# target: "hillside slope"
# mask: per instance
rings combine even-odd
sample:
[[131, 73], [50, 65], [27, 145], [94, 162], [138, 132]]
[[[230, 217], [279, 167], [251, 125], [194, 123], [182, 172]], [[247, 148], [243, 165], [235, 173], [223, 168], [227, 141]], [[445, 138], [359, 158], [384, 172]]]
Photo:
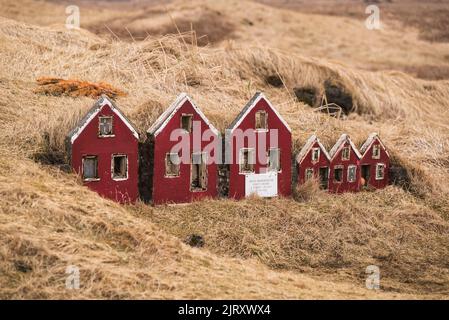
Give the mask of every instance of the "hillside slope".
[[[1, 254], [0, 296], [4, 298], [343, 298], [445, 298], [449, 289], [449, 268], [447, 261], [449, 246], [449, 184], [449, 108], [449, 82], [420, 80], [399, 72], [372, 72], [309, 55], [305, 52], [288, 53], [281, 48], [267, 48], [271, 35], [260, 34], [259, 39], [268, 39], [265, 44], [250, 41], [243, 29], [236, 28], [235, 38], [209, 46], [197, 46], [194, 34], [160, 36], [142, 41], [111, 41], [85, 30], [69, 31], [59, 24], [40, 27], [0, 17], [0, 214]], [[406, 185], [338, 197], [308, 190], [300, 190], [298, 199], [261, 200], [251, 198], [241, 202], [213, 200], [181, 206], [152, 207], [142, 204], [123, 207], [103, 199], [81, 186], [76, 176], [65, 172], [67, 162], [63, 144], [64, 136], [95, 100], [87, 98], [55, 97], [35, 94], [35, 79], [42, 76], [49, 76], [108, 82], [128, 93], [128, 97], [118, 99], [117, 103], [143, 133], [181, 91], [187, 91], [216, 126], [222, 131], [256, 90], [263, 90], [292, 127], [296, 152], [312, 132], [318, 134], [329, 148], [342, 132], [348, 132], [358, 144], [372, 131], [378, 131], [394, 156], [394, 161], [407, 169], [409, 180]], [[347, 117], [337, 119], [318, 112], [296, 99], [293, 88], [312, 87], [322, 93], [328, 80], [351, 94], [354, 105]], [[370, 264], [380, 265], [383, 290], [375, 293], [364, 288], [365, 267]], [[65, 268], [72, 264], [80, 267], [82, 290], [65, 290]], [[185, 235], [199, 233], [205, 237], [206, 245], [201, 249], [193, 249], [181, 243]], [[272, 74], [281, 77], [283, 85], [277, 88], [266, 81]], [[250, 3], [255, 9], [251, 20], [263, 14], [262, 6]], [[207, 6], [225, 11], [225, 4], [208, 2]], [[295, 17], [286, 11], [278, 10], [271, 14]], [[421, 47], [412, 53], [421, 58]]]

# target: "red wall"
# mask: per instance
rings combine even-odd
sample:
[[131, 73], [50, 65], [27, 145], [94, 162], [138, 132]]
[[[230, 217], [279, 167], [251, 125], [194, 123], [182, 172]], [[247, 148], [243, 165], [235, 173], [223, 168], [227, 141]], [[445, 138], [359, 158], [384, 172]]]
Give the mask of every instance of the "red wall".
[[[82, 170], [82, 157], [86, 155], [94, 155], [98, 156], [98, 171], [99, 181], [92, 181], [84, 182], [90, 189], [95, 191], [102, 196], [122, 203], [127, 202], [134, 202], [138, 197], [138, 141], [123, 121], [111, 110], [110, 106], [105, 105], [99, 113], [89, 123], [74, 142], [72, 146], [72, 167], [77, 173], [81, 174]], [[111, 162], [112, 154], [125, 154], [128, 156], [128, 179], [123, 181], [116, 181], [111, 178]], [[108, 116], [113, 115], [113, 127], [114, 137], [98, 137], [99, 120], [98, 116]]]
[[[387, 186], [389, 182], [389, 174], [390, 160], [388, 155], [385, 149], [383, 148], [378, 139], [375, 139], [362, 158], [361, 162], [361, 166], [365, 164], [370, 164], [370, 178], [367, 185], [377, 188], [383, 188]], [[376, 168], [376, 163], [381, 163], [385, 164], [384, 179], [380, 180], [375, 180]], [[372, 159], [372, 149], [374, 145], [380, 145], [380, 159]]]
[[[278, 129], [278, 147], [281, 153], [281, 172], [278, 173], [278, 194], [285, 196], [291, 195], [291, 133], [273, 111], [264, 99], [261, 99], [243, 120], [238, 127], [240, 129], [244, 131], [248, 129], [255, 129], [255, 113], [260, 110], [265, 110], [268, 116], [267, 121], [269, 131], [256, 133], [257, 138], [255, 151], [256, 157], [256, 162], [254, 166], [255, 173], [264, 173], [268, 165], [261, 163], [257, 156], [258, 152], [257, 147], [259, 137], [264, 136], [266, 140], [266, 153], [270, 147], [270, 135], [269, 130], [273, 129]], [[245, 175], [239, 173], [239, 162], [238, 164], [239, 151], [236, 146], [235, 131], [231, 137], [233, 142], [232, 161], [230, 165], [229, 188], [229, 198], [241, 199], [245, 197]], [[243, 147], [249, 147], [248, 142], [246, 138]]]
[[[193, 121], [200, 121], [201, 129], [201, 133], [210, 128], [207, 124], [194, 109], [189, 101], [186, 101], [178, 110], [159, 134], [155, 137], [154, 144], [154, 163], [152, 199], [154, 204], [170, 203], [183, 203], [198, 199], [217, 196], [217, 163], [207, 165], [208, 175], [208, 181], [207, 190], [203, 191], [190, 191], [191, 166], [190, 163], [181, 163], [180, 168], [180, 173], [178, 177], [165, 177], [165, 155], [171, 151], [172, 147], [178, 143], [178, 141], [170, 141], [170, 135], [173, 130], [180, 128], [180, 118], [182, 113], [193, 114]], [[190, 134], [190, 145], [189, 160], [193, 151], [193, 134]], [[201, 142], [202, 151], [209, 142]], [[201, 150], [195, 150], [196, 153]], [[214, 156], [213, 152], [210, 156]], [[219, 144], [220, 149], [222, 144]], [[181, 158], [183, 153], [180, 153]]]
[[[340, 146], [340, 149], [331, 161], [329, 179], [329, 191], [331, 192], [340, 193], [349, 191], [352, 192], [356, 192], [360, 190], [360, 160], [348, 141], [345, 141], [344, 146]], [[343, 177], [342, 182], [339, 183], [334, 181], [334, 168], [339, 165], [343, 165]], [[355, 182], [347, 182], [348, 170], [348, 165], [357, 165], [356, 173], [356, 177]], [[341, 155], [343, 147], [350, 147], [350, 160], [342, 160]]]
[[[307, 168], [313, 168], [314, 172], [314, 178], [318, 178], [320, 168], [325, 167], [329, 168], [329, 161], [323, 151], [320, 147], [318, 141], [316, 141], [299, 164], [297, 162], [298, 178], [298, 183], [302, 185], [305, 181], [305, 172]], [[312, 162], [312, 148], [320, 148], [320, 156], [317, 162]]]

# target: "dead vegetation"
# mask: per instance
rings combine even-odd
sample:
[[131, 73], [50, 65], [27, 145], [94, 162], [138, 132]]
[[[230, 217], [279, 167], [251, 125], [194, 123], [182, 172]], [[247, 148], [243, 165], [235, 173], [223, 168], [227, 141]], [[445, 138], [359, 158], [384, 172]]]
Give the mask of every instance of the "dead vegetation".
[[[253, 199], [240, 202], [220, 202], [212, 201], [193, 204], [183, 208], [165, 207], [149, 212], [143, 207], [142, 215], [162, 226], [166, 231], [178, 235], [181, 239], [190, 233], [202, 233], [207, 240], [205, 248], [222, 255], [248, 259], [255, 258], [274, 269], [293, 270], [300, 272], [314, 271], [323, 274], [337, 273], [363, 282], [363, 269], [369, 265], [378, 265], [382, 271], [383, 289], [387, 291], [416, 293], [425, 291], [443, 294], [447, 292], [449, 275], [447, 261], [448, 247], [440, 245], [449, 241], [447, 232], [449, 225], [441, 216], [429, 209], [405, 192], [393, 187], [382, 191], [334, 196], [324, 194], [316, 195], [316, 189], [307, 186], [298, 192], [303, 200], [299, 203], [286, 199], [275, 200]], [[220, 210], [215, 209], [219, 205]]]
[[[217, 44], [222, 41], [233, 37], [234, 25], [219, 11], [210, 10], [206, 7], [204, 11], [197, 16], [198, 12], [192, 12], [186, 16], [176, 17], [170, 16], [170, 11], [162, 12], [151, 10], [137, 13], [128, 17], [111, 21], [97, 22], [87, 26], [87, 29], [96, 34], [126, 41], [141, 41], [147, 38], [153, 38], [159, 36], [174, 35], [182, 35], [184, 40], [188, 43], [193, 45], [204, 46], [211, 44]], [[159, 20], [161, 16], [165, 17], [164, 22], [156, 26], [146, 22], [152, 17]], [[192, 31], [196, 36], [194, 37], [189, 36]]]
[[442, 42], [449, 42], [449, 34], [447, 26], [449, 23], [449, 9], [447, 1], [432, 0], [423, 2], [418, 0], [406, 0], [394, 1], [388, 0], [384, 1], [380, 0], [372, 1], [361, 0], [357, 1], [325, 0], [319, 0], [303, 2], [266, 0], [258, 0], [256, 1], [278, 7], [292, 9], [307, 13], [321, 14], [335, 16], [345, 16], [360, 19], [366, 19], [365, 8], [372, 3], [380, 7], [381, 19], [385, 19], [388, 23], [392, 20], [399, 20], [405, 27], [414, 27], [419, 30], [421, 38], [429, 41]]
[[[193, 46], [180, 34], [132, 42], [103, 40], [87, 32], [35, 27], [0, 18], [0, 207], [1, 256], [0, 296], [4, 298], [306, 298], [441, 298], [447, 296], [449, 215], [448, 122], [449, 87], [446, 81], [423, 81], [399, 72], [370, 72], [336, 62], [316, 57], [312, 50], [325, 51], [300, 43], [317, 35], [304, 33], [273, 37], [269, 34], [287, 26], [309, 30], [317, 21], [274, 9], [268, 16], [263, 6], [244, 3], [249, 8], [251, 24], [236, 27], [234, 39], [219, 46]], [[248, 199], [244, 201], [214, 200], [182, 206], [151, 207], [144, 204], [123, 207], [105, 200], [79, 185], [77, 177], [57, 169], [62, 161], [65, 135], [94, 103], [93, 98], [33, 94], [35, 79], [47, 75], [68, 79], [89, 79], [95, 83], [105, 81], [128, 93], [127, 98], [117, 97], [117, 103], [142, 134], [179, 92], [187, 91], [216, 127], [223, 131], [257, 89], [263, 90], [292, 128], [295, 154], [313, 132], [329, 149], [341, 133], [348, 132], [358, 145], [373, 131], [377, 131], [395, 156], [395, 163], [403, 167], [406, 173], [405, 183], [381, 191], [332, 196], [320, 191], [313, 184], [296, 190], [297, 199]], [[336, 119], [315, 111], [297, 99], [294, 88], [315, 88], [314, 96], [319, 98], [325, 90], [326, 80], [335, 85], [352, 98], [352, 111], [343, 119]], [[375, 38], [386, 53], [375, 57], [393, 63], [403, 59], [402, 50], [408, 50], [413, 64], [430, 48], [417, 40], [397, 52], [386, 39]], [[382, 291], [378, 293], [364, 290], [364, 270], [368, 264], [379, 264], [382, 274]], [[79, 265], [83, 289], [77, 292], [65, 290], [65, 270], [68, 265]], [[345, 41], [346, 33], [335, 23], [348, 24], [348, 31], [358, 27], [353, 22], [319, 17], [323, 25], [335, 29], [334, 42]], [[205, 242], [202, 248], [192, 248], [182, 243], [190, 235], [200, 235]], [[257, 38], [254, 30], [271, 20], [276, 18], [280, 25], [260, 29], [262, 33]], [[359, 50], [350, 49], [353, 59], [342, 58], [346, 63], [365, 59]], [[218, 1], [207, 5], [223, 11], [227, 3]], [[241, 21], [242, 4], [236, 4], [235, 21]], [[285, 52], [275, 46], [280, 38], [291, 51]]]
[[104, 94], [112, 98], [127, 96], [126, 93], [120, 90], [105, 82], [96, 83], [75, 79], [69, 79], [67, 80], [58, 78], [46, 77], [36, 79], [38, 86], [33, 92], [40, 94], [59, 96], [64, 95], [72, 97], [78, 97], [83, 96], [93, 98], [97, 98]]

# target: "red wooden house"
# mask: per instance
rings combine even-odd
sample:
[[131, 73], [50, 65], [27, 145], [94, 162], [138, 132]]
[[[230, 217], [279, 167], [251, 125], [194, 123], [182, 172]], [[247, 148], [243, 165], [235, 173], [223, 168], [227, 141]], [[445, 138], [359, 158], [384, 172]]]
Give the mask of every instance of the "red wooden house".
[[139, 136], [137, 131], [129, 121], [108, 97], [102, 96], [88, 112], [85, 116], [69, 134], [66, 141], [71, 164], [75, 172], [81, 175], [84, 184], [104, 197], [120, 202], [134, 202], [138, 197], [138, 142]]
[[150, 189], [150, 193], [154, 204], [171, 203], [183, 203], [198, 199], [217, 196], [217, 176], [216, 147], [222, 148], [218, 141], [219, 133], [186, 93], [181, 93], [173, 104], [164, 112], [148, 130], [148, 136], [150, 143], [152, 170]]
[[390, 156], [386, 148], [380, 139], [377, 133], [372, 133], [361, 147], [360, 151], [362, 155], [360, 165], [361, 163], [361, 185], [364, 187], [383, 188], [388, 185], [389, 179]]
[[329, 192], [333, 192], [338, 193], [350, 191], [355, 192], [359, 191], [360, 187], [360, 162], [361, 156], [355, 145], [347, 134], [343, 134], [336, 143], [329, 153], [330, 159]]
[[269, 197], [280, 195], [287, 196], [291, 195], [291, 129], [283, 118], [262, 93], [258, 92], [247, 104], [228, 128], [226, 134], [227, 157], [226, 161], [229, 165], [229, 197], [239, 199], [254, 193], [260, 196]]
[[330, 156], [325, 148], [319, 140], [316, 135], [312, 135], [308, 140], [296, 157], [296, 163], [298, 175], [298, 183], [301, 184], [310, 179], [314, 178], [318, 180], [322, 189], [328, 189], [328, 187]]

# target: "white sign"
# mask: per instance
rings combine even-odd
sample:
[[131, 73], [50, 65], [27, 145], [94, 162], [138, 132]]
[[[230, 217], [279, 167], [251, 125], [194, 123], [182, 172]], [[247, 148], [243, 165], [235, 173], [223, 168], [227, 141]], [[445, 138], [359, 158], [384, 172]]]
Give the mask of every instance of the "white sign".
[[251, 174], [247, 174], [245, 177], [245, 196], [249, 196], [255, 194], [261, 197], [273, 197], [277, 196], [278, 192], [278, 185], [277, 172], [267, 172], [269, 173]]

